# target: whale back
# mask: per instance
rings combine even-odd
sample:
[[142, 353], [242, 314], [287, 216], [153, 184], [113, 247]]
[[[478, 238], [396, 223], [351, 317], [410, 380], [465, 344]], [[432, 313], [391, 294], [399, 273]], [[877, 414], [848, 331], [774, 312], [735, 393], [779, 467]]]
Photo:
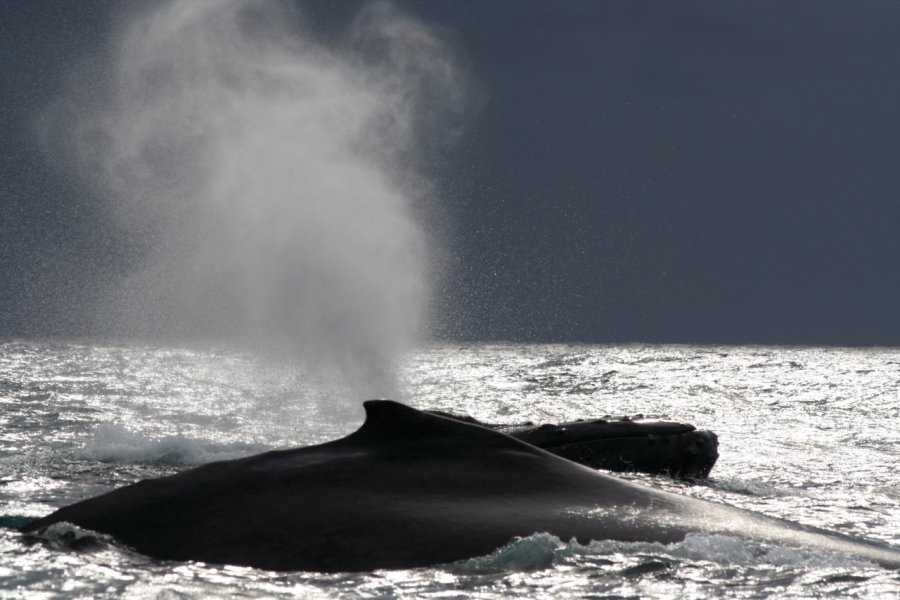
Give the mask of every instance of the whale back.
[[489, 553], [516, 537], [545, 531], [564, 539], [676, 542], [691, 532], [738, 535], [766, 541], [814, 545], [850, 552], [900, 568], [900, 554], [889, 548], [834, 535], [730, 507], [649, 488], [607, 476], [491, 429], [416, 410], [392, 401], [366, 401], [366, 421], [357, 431], [342, 439], [310, 447], [270, 452], [237, 460], [212, 463], [171, 476], [144, 481], [68, 506], [23, 528], [28, 533], [62, 520], [107, 534], [145, 554], [158, 558], [244, 565], [279, 570], [349, 571], [426, 566]]

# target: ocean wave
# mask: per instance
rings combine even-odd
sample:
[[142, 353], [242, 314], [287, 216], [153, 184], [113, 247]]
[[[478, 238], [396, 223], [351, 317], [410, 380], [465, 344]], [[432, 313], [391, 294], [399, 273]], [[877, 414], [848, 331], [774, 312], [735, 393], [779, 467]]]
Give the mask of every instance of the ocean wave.
[[[552, 566], [560, 553], [564, 553], [568, 545], [555, 536], [545, 532], [521, 538], [517, 538], [504, 546], [487, 555], [457, 562], [448, 566], [449, 570], [461, 574], [484, 574], [508, 571], [528, 571], [544, 569]], [[569, 544], [578, 544], [574, 541]]]
[[219, 443], [176, 435], [153, 439], [131, 431], [122, 426], [104, 422], [96, 427], [94, 437], [78, 453], [79, 457], [100, 462], [181, 466], [204, 464], [210, 462], [240, 458], [271, 449], [266, 445], [241, 443]]
[[54, 550], [64, 550], [90, 552], [111, 547], [116, 545], [115, 540], [110, 536], [79, 527], [71, 523], [65, 522], [57, 522], [33, 533], [26, 534], [27, 538], [42, 542]]
[[35, 517], [28, 516], [24, 515], [13, 514], [9, 515], [0, 515], [0, 529], [10, 529], [17, 530], [21, 527], [35, 520]]
[[707, 480], [707, 485], [714, 489], [726, 492], [730, 492], [748, 496], [765, 497], [774, 497], [795, 496], [804, 494], [804, 490], [795, 488], [786, 489], [766, 481], [752, 478], [724, 477], [723, 478], [715, 477]]
[[681, 563], [711, 562], [719, 565], [753, 567], [764, 566], [816, 568], [839, 568], [878, 569], [877, 565], [848, 555], [816, 548], [781, 546], [763, 544], [725, 535], [688, 534], [683, 541], [670, 544], [651, 542], [592, 541], [586, 545], [573, 540], [566, 542], [548, 533], [537, 533], [513, 541], [488, 555], [454, 563], [446, 568], [456, 574], [482, 574], [529, 571], [544, 569], [563, 563], [603, 562], [607, 564], [622, 564], [622, 556], [639, 558], [639, 562], [628, 567], [628, 571], [643, 572], [647, 566], [652, 570], [674, 567]]

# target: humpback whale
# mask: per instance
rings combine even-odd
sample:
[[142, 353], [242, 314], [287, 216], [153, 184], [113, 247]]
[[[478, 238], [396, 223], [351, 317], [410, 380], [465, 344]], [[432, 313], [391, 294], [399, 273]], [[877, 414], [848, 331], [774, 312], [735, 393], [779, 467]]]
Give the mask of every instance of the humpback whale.
[[487, 554], [516, 537], [544, 531], [563, 539], [674, 543], [691, 533], [732, 535], [768, 543], [811, 546], [848, 554], [891, 568], [900, 568], [900, 551], [894, 548], [616, 479], [489, 428], [423, 412], [389, 400], [365, 402], [367, 417], [361, 428], [343, 439], [308, 447], [270, 452], [241, 459], [212, 463], [170, 476], [142, 481], [68, 506], [21, 528], [26, 534], [63, 521], [106, 534], [144, 554], [161, 559], [243, 565], [274, 570], [353, 571], [427, 566]]
[[613, 419], [605, 418], [536, 426], [532, 423], [513, 425], [487, 424], [470, 417], [430, 410], [434, 414], [460, 420], [497, 430], [557, 455], [594, 468], [622, 472], [640, 472], [652, 474], [662, 474], [678, 478], [707, 478], [718, 458], [718, 438], [713, 432], [698, 430], [692, 425], [672, 422], [643, 420], [642, 416]]

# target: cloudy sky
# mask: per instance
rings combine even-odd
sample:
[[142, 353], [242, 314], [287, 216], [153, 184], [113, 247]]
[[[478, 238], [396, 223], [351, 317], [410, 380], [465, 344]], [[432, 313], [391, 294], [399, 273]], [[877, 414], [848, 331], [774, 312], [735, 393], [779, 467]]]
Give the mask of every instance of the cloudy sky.
[[[443, 249], [444, 275], [436, 291], [439, 334], [460, 339], [544, 341], [900, 345], [900, 4], [889, 1], [545, 1], [398, 2], [401, 9], [433, 27], [452, 45], [458, 64], [468, 72], [470, 107], [453, 141], [423, 146], [422, 169], [435, 188], [429, 234]], [[106, 283], [134, 269], [141, 252], [105, 217], [84, 181], [59, 165], [39, 137], [41, 107], [58, 100], [61, 87], [97, 49], [122, 9], [113, 2], [43, 2], [5, 0], [0, 11], [0, 336], [83, 335], [96, 332], [96, 319], [83, 317]], [[304, 8], [319, 37], [337, 36], [362, 3], [310, 3]]]

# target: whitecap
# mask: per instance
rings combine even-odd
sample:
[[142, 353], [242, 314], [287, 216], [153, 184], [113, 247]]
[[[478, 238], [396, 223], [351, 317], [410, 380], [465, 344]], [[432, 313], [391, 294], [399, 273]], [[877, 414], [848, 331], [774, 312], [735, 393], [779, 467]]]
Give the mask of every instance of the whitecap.
[[551, 567], [557, 554], [566, 549], [566, 544], [557, 537], [545, 532], [525, 537], [518, 537], [502, 547], [487, 555], [458, 562], [448, 566], [451, 571], [462, 574], [483, 574], [510, 571], [522, 572], [543, 569]]
[[198, 440], [179, 435], [166, 436], [158, 439], [149, 438], [116, 424], [102, 423], [95, 429], [93, 438], [77, 454], [82, 458], [103, 462], [134, 464], [172, 465], [178, 466], [203, 464], [209, 462], [239, 458], [270, 449], [266, 446], [257, 444], [237, 443], [222, 444], [204, 440]]
[[519, 572], [545, 569], [561, 563], [582, 563], [585, 559], [610, 558], [612, 564], [621, 563], [620, 557], [632, 557], [653, 561], [662, 560], [664, 565], [692, 564], [708, 562], [724, 566], [757, 567], [768, 566], [794, 566], [806, 568], [834, 568], [879, 569], [877, 565], [851, 556], [818, 548], [797, 547], [763, 544], [728, 535], [687, 534], [683, 541], [667, 544], [656, 542], [626, 542], [610, 540], [593, 541], [584, 545], [573, 539], [567, 543], [548, 533], [543, 532], [516, 539], [488, 555], [454, 563], [447, 568], [456, 574], [483, 574], [514, 571]]

